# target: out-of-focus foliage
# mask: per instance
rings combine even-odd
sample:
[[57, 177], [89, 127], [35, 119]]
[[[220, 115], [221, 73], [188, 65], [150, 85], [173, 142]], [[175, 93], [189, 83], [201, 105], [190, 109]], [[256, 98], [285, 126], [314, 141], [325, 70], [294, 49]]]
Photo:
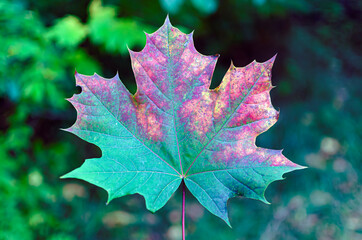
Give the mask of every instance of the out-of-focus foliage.
[[149, 31], [150, 27], [138, 21], [134, 20], [130, 18], [122, 18], [120, 19], [116, 17], [117, 7], [102, 7], [100, 0], [95, 0], [90, 6], [89, 11], [90, 17], [89, 22], [90, 36], [91, 40], [95, 43], [104, 45], [107, 51], [124, 54], [128, 52], [127, 47], [132, 48], [136, 45], [145, 45], [145, 38], [144, 31]]
[[79, 45], [85, 38], [86, 37], [88, 32], [88, 28], [81, 23], [79, 19], [74, 16], [70, 15], [70, 16], [65, 17], [58, 20], [56, 24], [49, 30], [46, 36], [51, 39], [53, 40], [61, 46], [68, 47], [75, 47]]
[[54, 26], [50, 28], [46, 36], [56, 42], [59, 46], [66, 47], [76, 47], [89, 35], [91, 42], [101, 45], [108, 51], [117, 54], [123, 54], [128, 53], [127, 47], [132, 48], [137, 45], [140, 46], [145, 43], [144, 31], [149, 31], [150, 27], [130, 18], [124, 18], [118, 19], [116, 16], [117, 8], [113, 7], [104, 7], [100, 0], [94, 0], [89, 7], [89, 18], [86, 24], [82, 24], [77, 17], [70, 15], [60, 19], [57, 22]]
[[[218, 0], [190, 0], [191, 4], [200, 12], [205, 14], [209, 14], [213, 13], [217, 10], [218, 4]], [[175, 13], [179, 12], [185, 1], [186, 0], [159, 0], [161, 5], [164, 10], [170, 13]]]
[[230, 64], [230, 57], [236, 66], [243, 66], [255, 59], [263, 62], [278, 52], [278, 57], [273, 69], [273, 85], [277, 86], [271, 93], [274, 106], [281, 109], [279, 123], [259, 137], [257, 145], [276, 149], [285, 148], [284, 154], [294, 162], [311, 167], [302, 173], [296, 172], [288, 175], [288, 181], [273, 183], [265, 193], [272, 204], [268, 205], [244, 199], [233, 199], [230, 214], [232, 229], [213, 217], [188, 194], [187, 230], [189, 239], [362, 239], [361, 149], [362, 143], [361, 109], [362, 43], [362, 1], [312, 0], [291, 1], [285, 0], [238, 0], [219, 1], [214, 12], [200, 11], [191, 0], [184, 0], [176, 12], [166, 11], [158, 0], [123, 1], [111, 0], [100, 2], [61, 0], [2, 0], [0, 6], [0, 239], [180, 239], [180, 195], [176, 194], [165, 207], [153, 215], [145, 210], [143, 197], [135, 196], [118, 199], [105, 207], [106, 193], [88, 184], [74, 180], [60, 181], [59, 176], [80, 165], [84, 159], [100, 154], [99, 149], [59, 130], [70, 126], [75, 120], [75, 110], [64, 99], [77, 91], [74, 85], [74, 69], [83, 74], [99, 73], [112, 78], [118, 69], [120, 77], [134, 91], [134, 83], [124, 43], [136, 50], [142, 48], [145, 40], [142, 30], [152, 32], [162, 23], [167, 13], [171, 15], [173, 24], [195, 29], [195, 42], [197, 50], [206, 54], [221, 53], [213, 79], [215, 88]]

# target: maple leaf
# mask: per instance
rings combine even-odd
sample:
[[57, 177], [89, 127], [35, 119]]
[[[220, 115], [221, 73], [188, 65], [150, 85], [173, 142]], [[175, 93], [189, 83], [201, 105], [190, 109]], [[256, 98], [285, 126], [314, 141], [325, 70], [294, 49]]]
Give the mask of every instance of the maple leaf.
[[82, 179], [105, 189], [108, 193], [108, 202], [115, 198], [130, 194], [138, 193], [144, 196], [147, 209], [154, 212], [163, 207], [182, 182], [204, 207], [230, 225], [227, 214], [227, 200], [235, 196], [242, 196], [267, 202], [264, 196], [264, 191], [271, 182], [281, 179], [283, 174], [303, 167], [293, 163], [283, 156], [280, 150], [273, 150], [255, 147], [256, 136], [270, 128], [278, 119], [278, 112], [272, 106], [269, 92], [271, 88], [271, 70], [275, 57], [263, 63], [253, 62], [242, 68], [231, 65], [224, 77], [220, 86], [215, 89], [209, 89], [212, 76], [218, 56], [205, 56], [197, 52], [194, 46], [192, 34], [184, 34], [170, 24], [168, 17], [161, 28], [152, 34], [146, 34], [147, 42], [143, 50], [139, 52], [130, 51], [132, 66], [138, 88], [133, 96], [121, 82], [117, 74], [114, 78], [106, 79], [97, 75], [87, 76], [76, 73], [76, 84], [82, 88], [82, 92], [67, 100], [77, 109], [77, 119], [74, 125], [65, 130], [75, 134], [81, 138], [100, 147], [102, 151], [102, 158], [87, 159], [83, 165], [62, 177]]

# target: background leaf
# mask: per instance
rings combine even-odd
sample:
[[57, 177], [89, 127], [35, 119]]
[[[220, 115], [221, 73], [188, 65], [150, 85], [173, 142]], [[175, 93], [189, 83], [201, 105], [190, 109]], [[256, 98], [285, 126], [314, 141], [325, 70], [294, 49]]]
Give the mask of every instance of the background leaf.
[[196, 8], [201, 12], [208, 14], [210, 14], [214, 13], [217, 9], [219, 4], [217, 0], [212, 0], [208, 1], [204, 0], [191, 0], [191, 2], [194, 6]]
[[83, 41], [86, 36], [88, 31], [87, 27], [82, 24], [79, 20], [79, 19], [73, 16], [68, 16], [64, 18], [63, 18], [54, 25], [50, 30], [47, 35], [50, 39], [55, 39], [57, 43], [61, 46], [68, 47], [74, 47], [76, 46]]
[[159, 0], [161, 5], [165, 10], [166, 11], [170, 13], [177, 13], [180, 9], [182, 6], [184, 2], [184, 0]]

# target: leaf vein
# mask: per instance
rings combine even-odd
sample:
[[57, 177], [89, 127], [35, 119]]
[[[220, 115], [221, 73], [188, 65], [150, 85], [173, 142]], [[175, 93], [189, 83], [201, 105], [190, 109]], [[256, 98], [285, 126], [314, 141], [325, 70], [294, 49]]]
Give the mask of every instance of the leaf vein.
[[110, 112], [104, 104], [100, 100], [97, 96], [86, 84], [83, 80], [82, 78], [79, 78], [89, 90], [95, 97], [103, 106], [103, 107], [107, 109], [115, 119], [118, 122], [136, 139], [142, 144], [150, 151], [155, 155], [162, 161], [165, 163], [177, 173], [180, 174], [175, 168], [163, 159], [151, 149], [147, 146], [139, 139], [125, 126], [114, 116], [112, 112]]

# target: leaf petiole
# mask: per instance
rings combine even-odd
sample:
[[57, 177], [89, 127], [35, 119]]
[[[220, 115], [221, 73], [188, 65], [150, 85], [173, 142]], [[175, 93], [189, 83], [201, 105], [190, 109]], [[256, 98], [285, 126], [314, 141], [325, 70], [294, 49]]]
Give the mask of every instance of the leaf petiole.
[[183, 193], [182, 202], [182, 239], [185, 240], [185, 191], [186, 193], [185, 188], [186, 188], [184, 180], [182, 180], [182, 189]]

